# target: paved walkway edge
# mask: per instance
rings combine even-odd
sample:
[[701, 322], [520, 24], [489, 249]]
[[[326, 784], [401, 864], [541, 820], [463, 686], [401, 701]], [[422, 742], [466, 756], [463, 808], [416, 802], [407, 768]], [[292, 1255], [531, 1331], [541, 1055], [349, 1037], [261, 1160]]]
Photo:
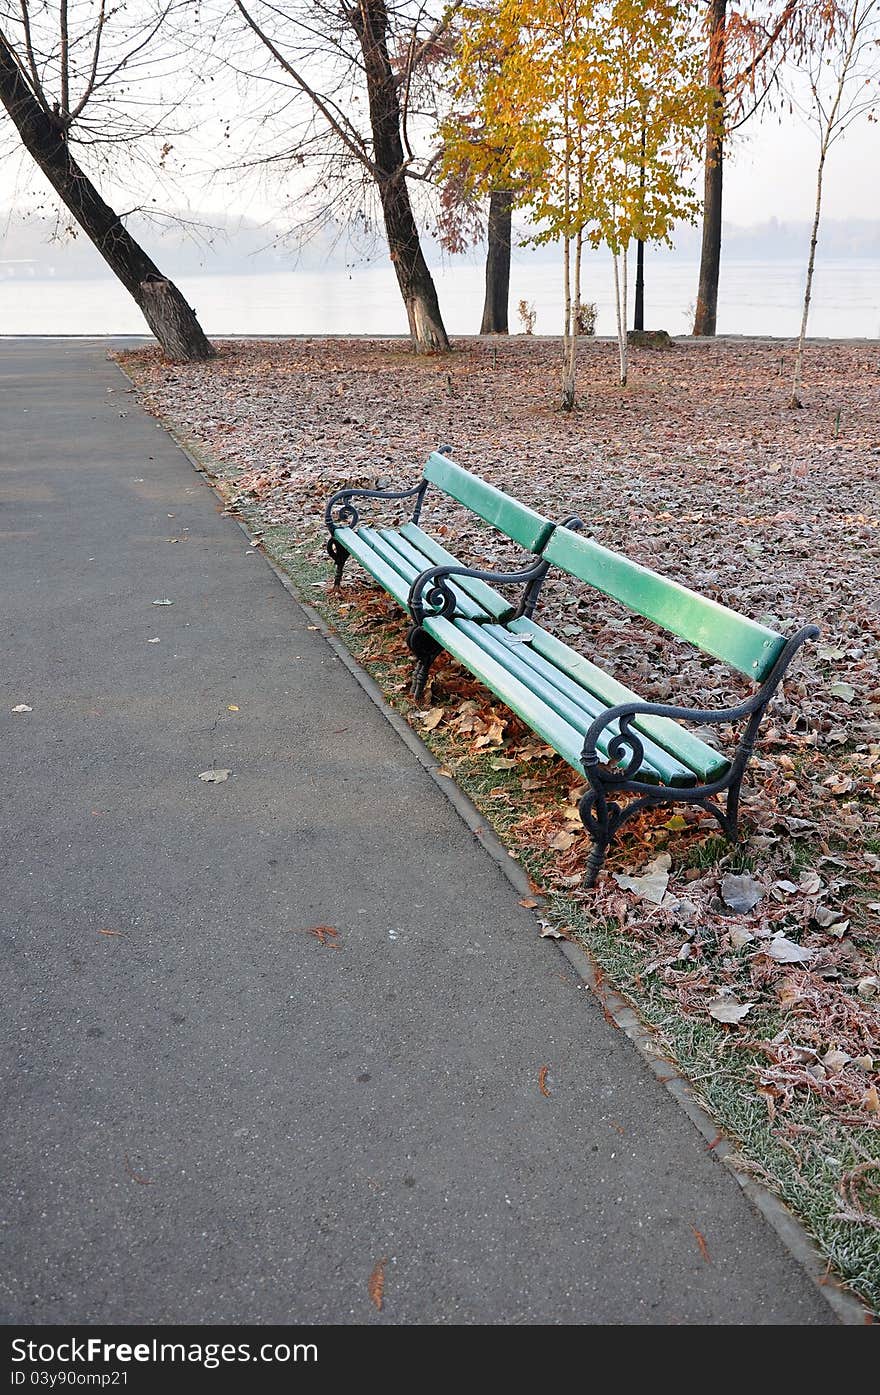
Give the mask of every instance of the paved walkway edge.
[[[861, 1300], [831, 1276], [825, 1261], [798, 1220], [775, 1194], [741, 1169], [734, 1145], [723, 1135], [707, 1110], [696, 1098], [689, 1081], [659, 1049], [656, 1036], [624, 998], [604, 984], [597, 964], [586, 948], [561, 939], [554, 943], [599, 1001], [607, 1018], [628, 1037], [664, 1088], [736, 1180], [748, 1199], [775, 1231], [779, 1239], [807, 1275], [842, 1324], [862, 1326], [872, 1322], [871, 1313]], [[439, 775], [437, 759], [409, 725], [386, 701], [381, 690], [328, 625], [322, 615], [300, 594], [291, 576], [261, 547], [257, 549], [289, 595], [321, 633], [333, 651], [429, 775], [476, 838], [522, 897], [534, 895], [525, 871], [486, 824], [484, 816], [452, 779]], [[228, 503], [210, 471], [168, 422], [160, 419], [161, 425], [197, 473], [224, 504]], [[231, 510], [229, 515], [250, 541], [253, 532], [243, 518]], [[118, 361], [115, 366], [137, 391], [137, 385]]]

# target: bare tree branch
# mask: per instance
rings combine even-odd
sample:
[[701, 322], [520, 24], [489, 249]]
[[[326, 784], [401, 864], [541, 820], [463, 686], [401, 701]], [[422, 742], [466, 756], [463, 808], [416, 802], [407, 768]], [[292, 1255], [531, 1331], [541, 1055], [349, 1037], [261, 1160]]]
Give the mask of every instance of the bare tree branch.
[[360, 135], [348, 120], [340, 114], [339, 119], [330, 109], [325, 100], [284, 57], [269, 37], [265, 33], [240, 0], [234, 0], [236, 7], [249, 26], [278, 64], [310, 99], [325, 118], [328, 124], [352, 155], [364, 165], [375, 178], [377, 171], [367, 153], [366, 147]]

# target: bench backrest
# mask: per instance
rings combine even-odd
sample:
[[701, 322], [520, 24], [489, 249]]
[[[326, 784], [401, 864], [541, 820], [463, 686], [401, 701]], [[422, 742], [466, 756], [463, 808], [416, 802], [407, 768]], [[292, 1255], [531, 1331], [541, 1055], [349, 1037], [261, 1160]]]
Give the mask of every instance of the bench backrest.
[[553, 522], [435, 451], [429, 458], [423, 473], [425, 479], [529, 551], [539, 553], [554, 529]]
[[545, 560], [584, 581], [665, 629], [727, 663], [759, 683], [766, 677], [787, 641], [779, 634], [608, 549], [589, 538], [559, 527], [552, 534], [542, 554]]

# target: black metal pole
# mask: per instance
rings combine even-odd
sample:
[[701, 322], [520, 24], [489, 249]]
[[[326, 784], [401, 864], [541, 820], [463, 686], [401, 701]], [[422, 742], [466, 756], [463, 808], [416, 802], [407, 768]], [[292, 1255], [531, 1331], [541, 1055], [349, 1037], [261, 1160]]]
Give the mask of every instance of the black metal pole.
[[635, 288], [634, 315], [634, 331], [644, 331], [644, 242], [640, 239], [637, 244], [637, 254]]
[[[639, 239], [637, 243], [637, 255], [634, 310], [634, 331], [644, 331], [644, 241]], [[645, 163], [646, 135], [644, 113], [643, 115], [641, 134], [640, 191], [642, 215], [644, 213]]]

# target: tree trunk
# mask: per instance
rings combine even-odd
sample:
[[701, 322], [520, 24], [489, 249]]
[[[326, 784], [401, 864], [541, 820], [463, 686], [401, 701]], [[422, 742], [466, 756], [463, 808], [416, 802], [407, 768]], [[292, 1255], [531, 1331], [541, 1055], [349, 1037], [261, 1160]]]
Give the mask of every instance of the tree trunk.
[[575, 405], [576, 387], [576, 348], [577, 342], [573, 317], [573, 305], [571, 267], [571, 239], [567, 234], [563, 240], [564, 312], [563, 353], [561, 379], [561, 406], [563, 411], [572, 411]]
[[357, 35], [363, 55], [373, 141], [373, 158], [391, 258], [407, 312], [411, 336], [416, 350], [423, 353], [449, 350], [450, 346], [440, 312], [435, 285], [423, 255], [407, 187], [405, 168], [406, 162], [401, 133], [401, 113], [397, 82], [390, 62], [387, 44], [388, 19], [385, 0], [360, 0], [346, 12]]
[[727, 0], [709, 0], [709, 33], [708, 82], [714, 93], [713, 110], [707, 127], [706, 144], [701, 260], [693, 335], [714, 336], [716, 332], [717, 308], [720, 273], [724, 139], [723, 122], [724, 113], [725, 47]]
[[627, 386], [628, 370], [628, 349], [627, 326], [628, 296], [627, 275], [628, 247], [625, 245], [621, 253], [613, 252], [616, 317], [618, 336], [619, 370], [619, 382], [622, 387]]
[[823, 137], [817, 171], [816, 196], [809, 251], [801, 325], [796, 353], [789, 407], [793, 409], [802, 407], [799, 395], [802, 379], [804, 353], [810, 305], [822, 201], [824, 167], [827, 155], [827, 139]]
[[511, 254], [513, 193], [506, 190], [492, 190], [490, 197], [488, 224], [488, 243], [485, 279], [485, 299], [480, 334], [508, 334], [508, 312]]
[[117, 214], [104, 202], [94, 185], [72, 157], [62, 128], [43, 110], [25, 82], [7, 43], [0, 35], [0, 97], [24, 145], [82, 229], [138, 305], [165, 353], [173, 359], [202, 360], [212, 357], [215, 352], [182, 294], [162, 273], [125, 228]]

